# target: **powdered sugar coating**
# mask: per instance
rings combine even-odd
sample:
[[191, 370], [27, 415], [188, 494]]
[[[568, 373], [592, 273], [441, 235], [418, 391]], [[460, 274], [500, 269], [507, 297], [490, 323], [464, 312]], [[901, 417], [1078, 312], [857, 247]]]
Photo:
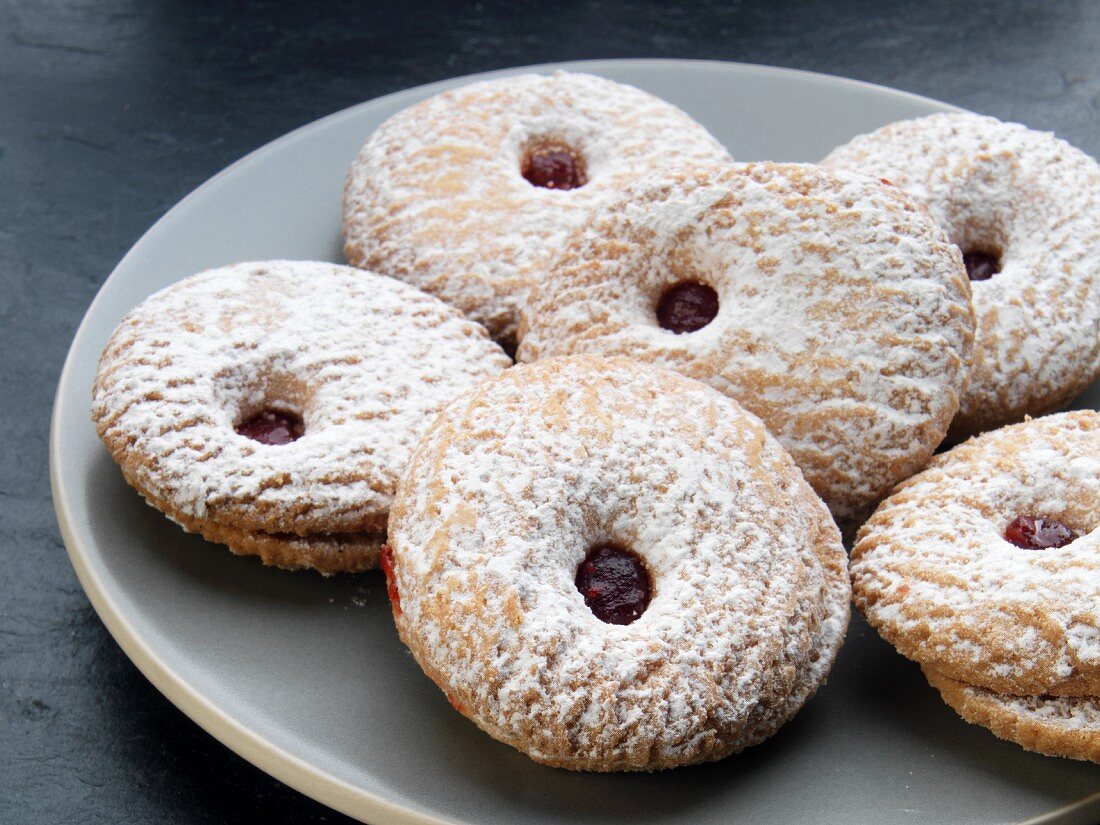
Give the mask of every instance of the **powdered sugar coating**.
[[[299, 535], [383, 532], [396, 481], [415, 444], [436, 413], [457, 394], [509, 366], [508, 359], [483, 330], [437, 300], [395, 280], [329, 263], [271, 261], [238, 264], [197, 274], [153, 295], [123, 318], [102, 355], [93, 392], [93, 417], [101, 436], [130, 483], [166, 512], [192, 528], [209, 521], [230, 530]], [[305, 435], [286, 446], [265, 446], [235, 433], [235, 425], [263, 407], [288, 407], [304, 416]]]
[[[844, 551], [827, 511], [759, 421], [707, 386], [662, 369], [630, 361], [578, 357], [516, 367], [449, 405], [421, 442], [400, 483], [390, 522], [397, 629], [427, 674], [446, 692], [454, 705], [490, 734], [547, 764], [586, 770], [648, 770], [715, 759], [760, 740], [789, 718], [823, 680], [846, 626], [849, 589]], [[642, 556], [653, 580], [654, 597], [641, 617], [629, 625], [604, 624], [591, 613], [573, 581], [588, 548], [604, 542], [627, 547]]]
[[1048, 755], [1100, 762], [1100, 698], [1093, 696], [1074, 697], [1020, 696], [1000, 694], [952, 679], [925, 667], [924, 672], [930, 683], [938, 689], [945, 702], [969, 722], [988, 728], [997, 736], [1017, 743], [1026, 749]]
[[[700, 125], [676, 107], [638, 89], [595, 76], [560, 71], [548, 76], [532, 74], [478, 82], [436, 96], [392, 116], [372, 134], [351, 166], [344, 201], [345, 254], [349, 262], [405, 280], [437, 296], [487, 326], [497, 340], [513, 340], [527, 289], [544, 273], [569, 232], [624, 185], [677, 159], [712, 161], [730, 159], [725, 149]], [[545, 140], [566, 144], [583, 158], [588, 181], [578, 189], [562, 191], [532, 186], [520, 173], [526, 149]]]
[[[850, 559], [855, 603], [871, 624], [903, 654], [947, 676], [1004, 694], [1100, 695], [1100, 412], [1081, 411], [1053, 415], [986, 433], [937, 457], [928, 469], [899, 486], [860, 531]], [[1004, 528], [1020, 514], [1060, 520], [1081, 536], [1063, 548], [1021, 549], [1004, 539]]]
[[[665, 365], [710, 384], [763, 419], [840, 521], [855, 522], [898, 481], [924, 466], [955, 413], [969, 355], [973, 323], [967, 280], [959, 254], [921, 207], [899, 190], [847, 173], [832, 173], [805, 165], [760, 163], [701, 167], [637, 184], [571, 237], [551, 273], [532, 294], [525, 310], [519, 361], [580, 352], [633, 357]], [[658, 326], [655, 310], [665, 289], [681, 281], [698, 281], [716, 289], [719, 299], [718, 316], [699, 331], [677, 335]]]
[[834, 150], [822, 163], [892, 180], [920, 200], [961, 248], [1000, 251], [1002, 270], [988, 280], [972, 283], [977, 328], [969, 385], [952, 428], [954, 438], [1061, 408], [1100, 375], [1100, 167], [1094, 159], [1049, 133], [1034, 131], [1022, 125], [966, 113], [944, 113], [892, 124]]

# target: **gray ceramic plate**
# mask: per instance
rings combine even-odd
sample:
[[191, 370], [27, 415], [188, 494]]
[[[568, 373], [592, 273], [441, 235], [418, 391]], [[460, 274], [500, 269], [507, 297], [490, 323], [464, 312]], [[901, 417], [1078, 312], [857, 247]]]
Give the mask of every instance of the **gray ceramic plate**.
[[[339, 810], [374, 823], [447, 821], [509, 823], [616, 822], [629, 823], [896, 823], [1093, 822], [1100, 811], [1100, 770], [1096, 766], [1033, 755], [961, 721], [925, 683], [918, 671], [856, 619], [828, 684], [798, 717], [769, 742], [716, 764], [651, 775], [586, 775], [545, 768], [489, 738], [452, 710], [397, 640], [380, 574], [330, 579], [273, 570], [185, 534], [147, 506], [125, 484], [88, 421], [90, 389], [99, 352], [121, 315], [152, 292], [200, 269], [233, 261], [279, 257], [340, 260], [340, 193], [348, 164], [364, 139], [385, 117], [464, 78], [397, 93], [333, 115], [271, 143], [222, 172], [177, 205], [136, 244], [103, 286], [76, 335], [57, 392], [51, 443], [52, 480], [58, 518], [74, 567], [95, 608], [117, 641], [158, 689], [211, 734], [271, 775]], [[666, 61], [612, 61], [570, 65], [639, 86], [684, 107], [730, 147], [736, 158], [814, 161], [853, 135], [893, 120], [950, 108], [902, 92], [813, 74], [734, 64]], [[1079, 405], [1097, 406], [1097, 387]]]

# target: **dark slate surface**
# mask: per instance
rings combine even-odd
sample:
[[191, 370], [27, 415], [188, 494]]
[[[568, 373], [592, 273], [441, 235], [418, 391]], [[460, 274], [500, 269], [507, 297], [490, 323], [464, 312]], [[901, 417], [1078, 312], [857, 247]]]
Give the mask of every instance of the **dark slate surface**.
[[150, 224], [191, 189], [246, 152], [319, 116], [378, 95], [450, 76], [528, 63], [606, 57], [673, 57], [735, 60], [810, 69], [886, 84], [1056, 132], [1094, 155], [1100, 155], [1100, 4], [1085, 2], [928, 2], [861, 0], [661, 4], [642, 0], [545, 4], [417, 2], [243, 3], [123, 0], [0, 0], [0, 393], [7, 446], [0, 473], [0, 823], [160, 822], [164, 823], [348, 821], [272, 780], [215, 742], [160, 696], [122, 654], [93, 613], [67, 561], [52, 512], [47, 467], [48, 421], [56, 382], [71, 337], [94, 293], [120, 257]]

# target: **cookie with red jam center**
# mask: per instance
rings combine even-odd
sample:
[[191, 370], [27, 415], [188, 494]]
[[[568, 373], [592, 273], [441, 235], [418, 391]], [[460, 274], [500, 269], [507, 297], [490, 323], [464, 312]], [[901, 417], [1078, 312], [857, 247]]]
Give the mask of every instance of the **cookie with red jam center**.
[[518, 361], [577, 354], [628, 357], [671, 368], [705, 382], [762, 418], [845, 528], [857, 526], [892, 486], [923, 467], [941, 442], [957, 410], [969, 360], [974, 326], [969, 283], [957, 250], [928, 214], [905, 192], [864, 177], [797, 164], [720, 164], [653, 171], [599, 210], [570, 236], [524, 306]]
[[761, 741], [790, 719], [822, 684], [844, 635], [850, 594], [843, 546], [827, 510], [759, 420], [707, 386], [673, 372], [628, 360], [579, 356], [517, 366], [452, 402], [426, 433], [403, 476], [391, 512], [386, 570], [397, 630], [423, 669], [456, 707], [491, 735], [543, 763], [578, 770], [652, 770], [718, 759]]
[[311, 262], [270, 261], [235, 265], [194, 275], [153, 295], [129, 313], [113, 333], [101, 357], [94, 388], [92, 415], [101, 438], [129, 481], [142, 496], [188, 530], [283, 568], [309, 567], [325, 573], [362, 570], [376, 565], [396, 479], [429, 421], [452, 396], [505, 369], [511, 362], [483, 330], [438, 300], [397, 281], [344, 266]]

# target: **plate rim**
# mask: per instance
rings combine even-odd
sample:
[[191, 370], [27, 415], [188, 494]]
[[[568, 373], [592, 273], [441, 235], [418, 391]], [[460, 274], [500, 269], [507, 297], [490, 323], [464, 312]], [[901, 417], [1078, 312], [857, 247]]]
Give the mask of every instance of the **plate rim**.
[[[65, 414], [65, 389], [73, 382], [76, 356], [106, 291], [145, 242], [193, 200], [263, 152], [298, 138], [300, 134], [366, 106], [383, 103], [398, 97], [425, 95], [467, 83], [526, 72], [544, 73], [555, 70], [599, 72], [609, 66], [648, 68], [683, 67], [734, 69], [751, 74], [796, 77], [806, 81], [853, 87], [933, 106], [946, 111], [965, 111], [959, 107], [927, 96], [863, 80], [802, 69], [726, 60], [662, 58], [608, 58], [526, 64], [450, 77], [400, 89], [340, 109], [299, 126], [255, 148], [213, 174], [172, 205], [134, 241], [97, 290], [74, 333], [54, 393], [49, 436], [49, 478], [56, 519], [66, 551], [78, 579], [95, 612], [119, 647], [155, 689], [204, 731], [246, 761], [286, 785], [320, 803], [357, 820], [382, 825], [448, 825], [467, 821], [457, 818], [442, 819], [354, 785], [315, 766], [280, 747], [217, 706], [157, 654], [115, 602], [97, 572], [88, 563], [88, 551], [74, 521], [66, 495], [65, 469], [60, 453], [60, 427]], [[1067, 817], [1100, 809], [1100, 791], [1093, 795], [1019, 823], [1023, 825], [1051, 825]]]

